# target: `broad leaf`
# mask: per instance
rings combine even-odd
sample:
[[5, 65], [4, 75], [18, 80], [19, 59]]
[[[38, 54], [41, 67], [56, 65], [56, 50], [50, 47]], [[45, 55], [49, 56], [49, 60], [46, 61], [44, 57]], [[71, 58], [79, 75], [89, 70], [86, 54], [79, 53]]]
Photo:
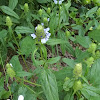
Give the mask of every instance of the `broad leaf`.
[[22, 71], [22, 66], [19, 61], [18, 55], [16, 55], [12, 57], [10, 61], [10, 62], [12, 65], [14, 70], [17, 71]]
[[28, 27], [21, 26], [17, 26], [15, 30], [16, 33], [18, 34], [22, 33], [20, 34], [24, 34], [25, 32], [25, 34], [29, 33], [33, 33], [33, 30]]
[[96, 41], [100, 42], [100, 30], [98, 29], [96, 30], [90, 31], [88, 34], [89, 37], [95, 39], [93, 40], [98, 40]]
[[41, 82], [43, 90], [44, 93], [47, 99], [48, 100], [59, 100], [58, 91], [58, 89], [55, 76], [49, 69], [47, 70], [43, 70], [41, 73]]
[[59, 55], [58, 57], [56, 57], [48, 59], [46, 63], [53, 64], [58, 62], [61, 58]]
[[6, 6], [1, 6], [2, 11], [7, 14], [16, 18], [19, 19], [19, 16], [10, 8]]
[[13, 10], [16, 6], [18, 2], [18, 0], [9, 0], [9, 7]]

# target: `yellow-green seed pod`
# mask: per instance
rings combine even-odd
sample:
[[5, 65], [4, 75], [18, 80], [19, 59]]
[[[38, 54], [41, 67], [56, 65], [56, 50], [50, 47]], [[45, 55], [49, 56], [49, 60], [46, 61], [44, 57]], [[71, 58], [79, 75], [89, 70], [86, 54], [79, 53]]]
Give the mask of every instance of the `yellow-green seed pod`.
[[96, 51], [95, 55], [95, 59], [96, 59], [100, 58], [100, 51]]
[[69, 31], [66, 31], [66, 36], [68, 39], [71, 35]]
[[11, 68], [11, 66], [8, 62], [6, 65], [6, 68]]
[[100, 8], [99, 7], [96, 14], [98, 15], [96, 16], [100, 16]]
[[92, 57], [88, 58], [85, 62], [87, 65], [87, 67], [92, 67], [90, 66], [94, 63], [94, 59], [95, 58]]
[[76, 64], [74, 68], [73, 73], [76, 78], [81, 77], [82, 73], [82, 65], [83, 64], [79, 63], [77, 64]]
[[49, 15], [51, 12], [51, 11], [50, 7], [48, 7], [47, 12]]
[[65, 81], [69, 80], [69, 77], [67, 77], [63, 80]]
[[22, 35], [21, 34], [17, 34], [19, 39], [23, 38], [22, 37]]
[[89, 47], [88, 52], [93, 53], [91, 54], [95, 55], [95, 53], [97, 46], [95, 43], [91, 43]]
[[48, 26], [48, 20], [45, 16], [43, 19], [44, 26]]
[[6, 18], [6, 25], [9, 27], [13, 26], [12, 25], [12, 21], [10, 17], [8, 15]]
[[93, 27], [90, 27], [89, 30], [93, 30]]
[[75, 81], [74, 86], [73, 84], [74, 93], [81, 89], [82, 88], [82, 84], [80, 80], [79, 81]]
[[27, 12], [29, 11], [29, 7], [27, 3], [25, 3], [24, 6], [24, 12], [28, 13]]
[[44, 28], [42, 25], [38, 25], [36, 31], [36, 35], [38, 39], [41, 39], [45, 37]]
[[41, 8], [38, 12], [39, 15], [41, 16], [43, 12], [43, 10]]
[[9, 78], [10, 76], [13, 81], [13, 76], [14, 78], [16, 74], [15, 73], [13, 69], [11, 68], [7, 68], [7, 73], [9, 76]]

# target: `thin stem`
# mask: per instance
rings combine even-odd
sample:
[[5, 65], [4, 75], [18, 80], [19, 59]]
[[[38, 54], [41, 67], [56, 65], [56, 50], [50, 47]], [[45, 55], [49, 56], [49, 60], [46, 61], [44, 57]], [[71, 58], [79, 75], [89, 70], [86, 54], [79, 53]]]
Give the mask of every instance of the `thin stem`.
[[0, 52], [1, 64], [2, 64], [5, 75], [5, 77], [7, 80], [8, 88], [10, 93], [11, 99], [12, 100], [12, 96], [10, 86], [9, 85], [7, 76], [4, 66], [1, 54], [1, 52]]
[[[19, 45], [16, 39], [14, 34], [12, 33], [14, 39], [18, 48], [19, 49], [20, 49]], [[29, 70], [29, 69], [23, 56], [24, 55], [21, 55], [22, 59], [23, 59], [24, 63], [28, 70]]]
[[32, 92], [35, 94], [37, 93], [31, 89], [31, 88], [24, 84], [22, 84]]

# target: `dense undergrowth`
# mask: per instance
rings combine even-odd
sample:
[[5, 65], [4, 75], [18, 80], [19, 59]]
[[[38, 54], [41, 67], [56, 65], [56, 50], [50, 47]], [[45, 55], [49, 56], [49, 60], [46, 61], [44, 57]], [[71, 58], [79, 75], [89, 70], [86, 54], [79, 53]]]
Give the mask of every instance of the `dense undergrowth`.
[[100, 0], [42, 0], [0, 0], [0, 100], [59, 100], [100, 100], [100, 7], [99, 9], [100, 4]]

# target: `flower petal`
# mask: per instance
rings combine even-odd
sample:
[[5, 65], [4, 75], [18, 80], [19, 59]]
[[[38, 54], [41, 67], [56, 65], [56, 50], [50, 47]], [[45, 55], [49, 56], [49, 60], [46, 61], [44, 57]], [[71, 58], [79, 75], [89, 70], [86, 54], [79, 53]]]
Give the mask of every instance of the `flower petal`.
[[59, 1], [59, 4], [62, 4], [62, 1]]
[[24, 96], [23, 95], [19, 95], [18, 100], [24, 100]]
[[13, 66], [10, 62], [10, 66], [13, 67]]
[[54, 3], [57, 4], [59, 2], [56, 0], [54, 0]]
[[52, 34], [48, 32], [46, 35], [46, 36], [48, 39], [51, 35]]
[[46, 43], [46, 39], [44, 38], [42, 39], [41, 40], [42, 45], [43, 44]]
[[44, 23], [41, 23], [42, 26], [44, 26]]
[[49, 23], [50, 18], [46, 19], [48, 20]]
[[47, 34], [50, 29], [51, 28], [48, 28], [44, 29], [45, 34]]
[[32, 35], [31, 33], [31, 38], [32, 36], [34, 40], [36, 37], [37, 36], [33, 33]]

